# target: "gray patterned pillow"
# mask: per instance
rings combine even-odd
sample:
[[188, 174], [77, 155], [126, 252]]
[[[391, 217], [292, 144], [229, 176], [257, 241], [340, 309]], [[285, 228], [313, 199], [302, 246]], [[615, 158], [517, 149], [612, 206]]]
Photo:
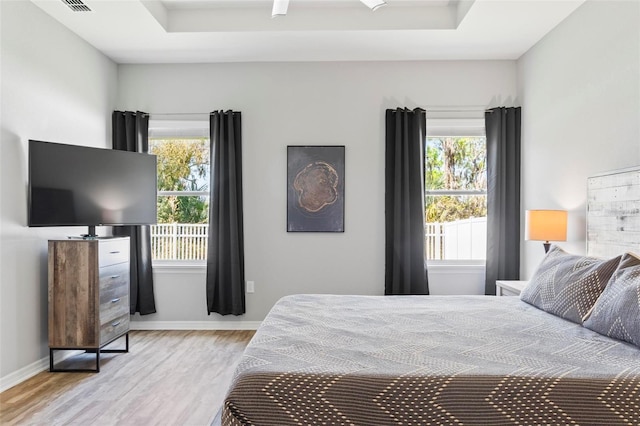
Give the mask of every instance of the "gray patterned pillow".
[[596, 303], [589, 317], [585, 322], [584, 326], [603, 335], [626, 341], [640, 347], [640, 258], [628, 253], [623, 256], [619, 266], [613, 275], [606, 288]]
[[552, 246], [520, 296], [522, 300], [552, 314], [580, 324], [591, 309], [604, 289], [619, 263], [621, 256], [607, 260], [590, 257], [569, 254], [557, 246]]

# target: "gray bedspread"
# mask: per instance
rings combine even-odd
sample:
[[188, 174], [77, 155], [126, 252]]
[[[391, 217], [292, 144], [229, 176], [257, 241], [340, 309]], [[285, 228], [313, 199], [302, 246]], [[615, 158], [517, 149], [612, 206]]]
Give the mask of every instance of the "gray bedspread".
[[479, 424], [486, 425], [519, 424], [640, 424], [640, 348], [602, 336], [580, 326], [544, 312], [513, 297], [462, 296], [362, 296], [298, 295], [282, 298], [267, 316], [243, 355], [223, 406], [222, 425], [384, 425]]

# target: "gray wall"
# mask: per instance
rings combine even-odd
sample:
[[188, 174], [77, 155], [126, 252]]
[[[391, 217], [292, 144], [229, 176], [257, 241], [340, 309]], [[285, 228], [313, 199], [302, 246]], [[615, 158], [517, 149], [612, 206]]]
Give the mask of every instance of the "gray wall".
[[1, 1], [1, 13], [1, 55], [0, 169], [0, 390], [17, 378], [27, 375], [44, 367], [42, 360], [47, 354], [47, 296], [46, 261], [47, 239], [76, 235], [87, 230], [76, 228], [27, 228], [27, 171], [28, 139], [37, 139], [100, 147], [110, 146], [110, 116], [115, 104], [118, 66], [52, 19], [29, 1]]
[[[156, 269], [158, 314], [135, 318], [136, 321], [260, 321], [279, 298], [292, 293], [384, 294], [384, 114], [386, 108], [423, 106], [436, 108], [511, 104], [516, 92], [515, 61], [435, 62], [340, 63], [283, 63], [152, 65], [120, 65], [118, 108], [160, 113], [206, 112], [218, 109], [233, 109], [243, 112], [243, 166], [246, 279], [255, 281], [256, 293], [247, 295], [247, 314], [241, 317], [207, 316], [204, 295], [204, 273], [168, 274]], [[333, 144], [346, 146], [345, 233], [286, 233], [286, 146], [297, 144]], [[434, 293], [482, 293], [483, 268], [475, 268], [471, 274], [462, 274], [447, 268], [431, 273]], [[167, 311], [160, 307], [172, 305]]]
[[[522, 106], [523, 134], [523, 170], [522, 203], [523, 209], [555, 208], [568, 210], [568, 242], [559, 244], [571, 252], [586, 253], [586, 195], [587, 177], [600, 172], [633, 166], [640, 164], [640, 1], [588, 1], [518, 60], [518, 98]], [[541, 241], [525, 241], [523, 245], [522, 275], [529, 278], [544, 254]]]

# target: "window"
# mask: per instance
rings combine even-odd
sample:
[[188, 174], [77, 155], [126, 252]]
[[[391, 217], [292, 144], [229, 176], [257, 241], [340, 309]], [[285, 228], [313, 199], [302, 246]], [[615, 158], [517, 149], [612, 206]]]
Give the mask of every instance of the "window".
[[425, 153], [425, 232], [426, 256], [428, 261], [461, 261], [477, 263], [486, 258], [486, 221], [487, 211], [486, 194], [487, 186], [486, 163], [486, 140], [483, 120], [442, 120], [429, 120], [427, 126], [428, 132]]
[[206, 261], [208, 230], [209, 192], [209, 138], [208, 122], [179, 122], [158, 120], [149, 122], [149, 151], [157, 156], [158, 168], [158, 192], [157, 203], [158, 217], [157, 224], [152, 226], [151, 233], [152, 257], [153, 261], [167, 261], [199, 262]]

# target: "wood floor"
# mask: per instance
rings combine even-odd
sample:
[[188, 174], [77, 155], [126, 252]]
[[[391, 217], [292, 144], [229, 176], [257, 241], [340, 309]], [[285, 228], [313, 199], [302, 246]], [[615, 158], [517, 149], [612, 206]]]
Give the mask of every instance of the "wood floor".
[[[130, 352], [122, 354], [101, 354], [101, 373], [56, 373], [44, 372], [0, 394], [0, 425], [173, 425], [210, 425], [222, 402], [240, 355], [253, 335], [254, 331], [131, 331], [130, 336]], [[82, 354], [74, 358], [74, 368], [84, 362], [86, 368], [93, 368], [95, 356]]]

